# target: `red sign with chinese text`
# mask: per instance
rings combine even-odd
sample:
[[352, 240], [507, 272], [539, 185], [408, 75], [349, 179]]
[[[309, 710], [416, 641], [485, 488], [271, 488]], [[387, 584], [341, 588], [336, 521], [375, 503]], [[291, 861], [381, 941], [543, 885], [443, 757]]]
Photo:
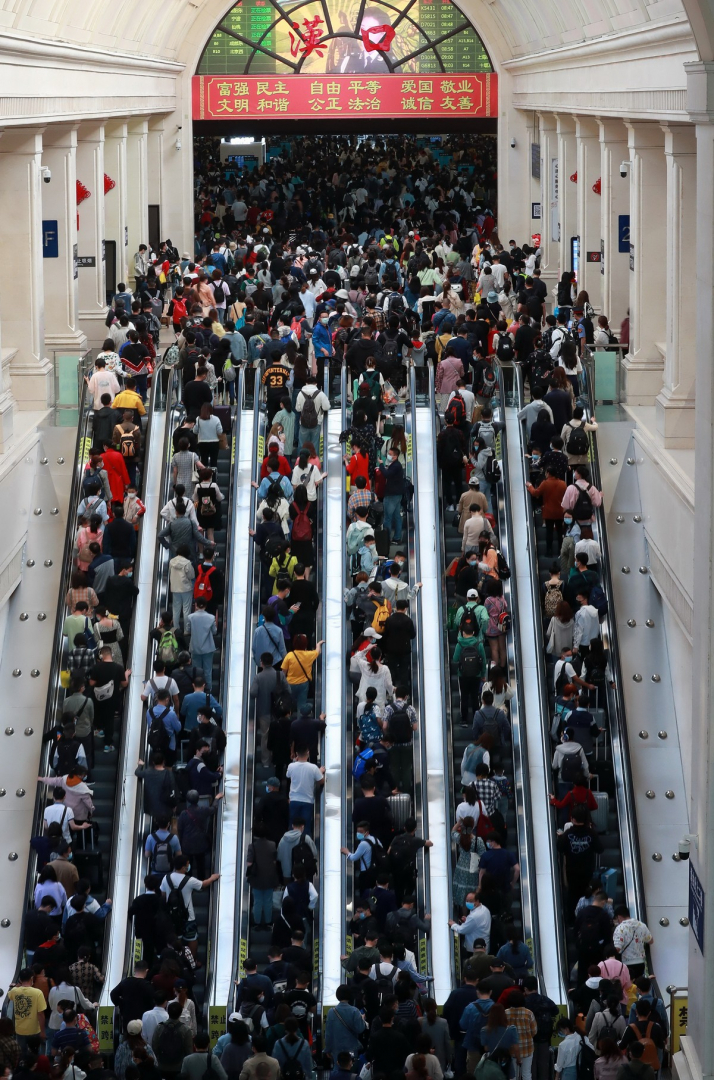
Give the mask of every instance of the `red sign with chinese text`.
[[425, 115], [445, 118], [454, 116], [493, 117], [498, 116], [497, 74], [407, 76], [390, 74], [375, 76], [340, 75], [318, 76], [291, 74], [282, 78], [259, 76], [194, 76], [192, 82], [193, 120], [215, 120], [269, 118], [307, 119], [327, 115], [341, 114], [347, 118], [372, 113], [387, 117], [411, 117]]

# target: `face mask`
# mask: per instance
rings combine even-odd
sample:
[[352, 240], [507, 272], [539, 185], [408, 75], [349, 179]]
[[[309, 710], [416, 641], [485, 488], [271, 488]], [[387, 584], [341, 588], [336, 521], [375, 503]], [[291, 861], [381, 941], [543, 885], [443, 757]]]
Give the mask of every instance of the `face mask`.
[[469, 911], [474, 909], [476, 907], [475, 906], [474, 902], [468, 902], [468, 900], [465, 904], [466, 907]]
[[357, 832], [356, 835], [358, 841], [362, 841], [364, 838], [364, 834], [360, 832]]
[[469, 565], [473, 567], [475, 567], [477, 564], [477, 560], [469, 560]]
[[271, 790], [269, 786], [267, 784], [265, 787], [266, 793], [270, 793]]
[[327, 324], [329, 316], [321, 316], [319, 321], [323, 324]]
[[359, 912], [358, 915], [359, 919], [364, 920], [366, 916], [365, 913], [366, 912]]
[[565, 525], [569, 526], [571, 525], [573, 521], [572, 517], [565, 517], [564, 520]]

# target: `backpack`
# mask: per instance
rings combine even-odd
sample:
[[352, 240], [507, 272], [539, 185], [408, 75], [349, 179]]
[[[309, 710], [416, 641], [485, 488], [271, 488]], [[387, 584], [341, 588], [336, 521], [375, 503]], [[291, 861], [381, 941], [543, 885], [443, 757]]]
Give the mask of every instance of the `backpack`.
[[466, 413], [464, 401], [460, 394], [456, 392], [449, 403], [446, 410], [445, 418], [450, 420], [453, 419], [454, 424], [459, 425], [465, 420]]
[[503, 634], [509, 634], [512, 624], [511, 614], [507, 611], [503, 611], [498, 617], [498, 624], [499, 632]]
[[404, 298], [399, 292], [393, 292], [389, 295], [388, 302], [388, 313], [390, 314], [394, 312], [403, 313], [405, 308]]
[[306, 1080], [304, 1069], [298, 1060], [298, 1057], [306, 1040], [302, 1037], [296, 1047], [295, 1051], [291, 1056], [288, 1052], [284, 1037], [276, 1043], [282, 1048], [285, 1059], [281, 1064], [280, 1072], [283, 1080]]
[[165, 352], [163, 358], [163, 364], [167, 367], [174, 367], [178, 363], [179, 357], [179, 350], [178, 345], [174, 342]]
[[162, 1067], [173, 1070], [174, 1065], [179, 1072], [184, 1057], [183, 1046], [183, 1040], [178, 1038], [176, 1030], [182, 1021], [166, 1021], [159, 1025], [156, 1032], [157, 1041], [156, 1050], [157, 1059], [161, 1061]]
[[[581, 1034], [581, 1042], [576, 1061], [576, 1080], [594, 1080], [594, 1064], [596, 1057], [596, 1052], [586, 1043], [585, 1039]], [[659, 1062], [657, 1062], [657, 1068], [659, 1068]]]
[[381, 966], [377, 964], [375, 970], [376, 977], [374, 981], [373, 989], [376, 990], [380, 1006], [383, 1004], [386, 997], [392, 995], [394, 991], [394, 982], [399, 970], [395, 964], [389, 973], [385, 975], [381, 970]]
[[485, 443], [487, 448], [491, 449], [495, 449], [496, 434], [494, 426], [492, 422], [485, 422], [481, 421], [476, 423], [472, 429], [472, 436], [475, 440], [481, 438]]
[[63, 776], [70, 772], [77, 762], [77, 755], [81, 744], [79, 739], [75, 737], [69, 740], [59, 739], [56, 745], [57, 759], [57, 776]]
[[194, 586], [194, 598], [202, 598], [209, 602], [213, 599], [213, 591], [210, 579], [212, 574], [217, 568], [212, 565], [207, 568], [201, 565], [198, 570]]
[[82, 492], [85, 497], [89, 495], [89, 489], [92, 484], [99, 482], [100, 486], [100, 496], [103, 490], [100, 476], [101, 468], [97, 470], [87, 467], [85, 470], [82, 482]]
[[198, 512], [203, 517], [211, 517], [217, 514], [217, 506], [215, 496], [215, 489], [213, 484], [209, 484], [207, 488], [200, 484], [197, 493], [199, 501]]
[[[152, 750], [164, 752], [169, 749], [170, 740], [170, 736], [163, 721], [170, 711], [170, 707], [166, 706], [160, 714], [155, 714], [153, 708], [147, 713], [151, 720], [148, 735], [148, 742]], [[163, 872], [168, 872], [168, 868]]]
[[271, 480], [265, 496], [265, 501], [270, 505], [275, 505], [285, 498], [285, 494], [281, 482], [281, 478], [279, 477]]
[[314, 399], [319, 391], [309, 396], [303, 389], [303, 406], [300, 415], [300, 426], [307, 428], [313, 428], [317, 427], [319, 422], [317, 410]]
[[497, 389], [497, 381], [496, 374], [491, 367], [484, 367], [482, 374], [482, 379], [481, 384], [477, 392], [479, 397], [489, 399], [493, 397]]
[[154, 840], [154, 846], [151, 857], [151, 867], [152, 873], [160, 873], [165, 875], [171, 871], [171, 855], [170, 836], [164, 839], [160, 839], [155, 830], [150, 834]]
[[291, 322], [290, 327], [291, 330], [295, 335], [300, 342], [302, 335], [303, 323], [301, 319], [296, 316]]
[[379, 274], [377, 266], [372, 267], [368, 265], [365, 271], [365, 283], [370, 292], [375, 292], [379, 285]]
[[556, 679], [555, 688], [556, 695], [562, 694], [563, 689], [569, 682], [569, 678], [567, 674], [567, 663], [564, 662]]
[[500, 362], [512, 362], [514, 355], [513, 343], [510, 334], [497, 334], [496, 356]]
[[178, 298], [174, 298], [173, 300], [172, 321], [176, 324], [180, 323], [180, 319], [187, 316], [187, 311], [185, 302]]
[[557, 583], [546, 583], [546, 589], [544, 601], [544, 614], [549, 617], [555, 616], [557, 605], [564, 598], [562, 593], [563, 585], [562, 581]]
[[293, 847], [291, 864], [293, 875], [297, 867], [303, 869], [307, 880], [311, 880], [317, 872], [317, 865], [315, 857], [311, 849], [308, 845], [304, 833], [303, 833], [298, 843]]
[[584, 489], [578, 485], [578, 496], [572, 510], [574, 520], [578, 522], [588, 520], [593, 516], [593, 504], [587, 488]]
[[382, 278], [385, 283], [396, 284], [398, 279], [396, 264], [393, 260], [391, 261], [385, 261]]
[[372, 622], [372, 628], [380, 634], [383, 634], [385, 624], [391, 612], [391, 607], [389, 601], [385, 600], [375, 606], [375, 611]]
[[158, 658], [164, 662], [173, 663], [177, 660], [179, 650], [178, 643], [173, 630], [164, 630], [161, 635], [158, 646], [157, 653]]
[[406, 706], [397, 706], [396, 703], [392, 707], [393, 711], [389, 719], [388, 726], [388, 734], [394, 743], [403, 744], [412, 743], [413, 732]]
[[497, 573], [500, 580], [505, 580], [509, 579], [511, 575], [511, 571], [501, 551], [497, 549]]
[[468, 678], [480, 678], [482, 670], [482, 664], [478, 649], [474, 646], [470, 646], [462, 650], [459, 660], [459, 675]]
[[501, 477], [501, 471], [500, 466], [496, 457], [495, 452], [492, 448], [487, 448], [488, 450], [483, 468], [484, 477], [489, 484], [497, 484]]
[[85, 615], [85, 625], [82, 632], [85, 640], [85, 647], [94, 652], [97, 648], [97, 642], [92, 628], [89, 622], [89, 618]]
[[[535, 376], [541, 379], [549, 373], [553, 367], [553, 363], [548, 351], [541, 349], [536, 349], [527, 357], [527, 362], [530, 366], [531, 370]], [[545, 333], [544, 335], [544, 346], [545, 344]]]
[[601, 619], [608, 613], [608, 602], [601, 585], [596, 585], [591, 589], [589, 599], [590, 604], [596, 608]]
[[240, 1014], [241, 1018], [251, 1033], [260, 1028], [260, 1021], [265, 1011], [259, 1003], [255, 1002], [243, 1002], [240, 1007]]
[[374, 756], [374, 751], [370, 748], [366, 748], [357, 755], [354, 760], [352, 772], [355, 779], [357, 779], [363, 775], [366, 769], [366, 765]]
[[236, 380], [236, 370], [231, 358], [229, 357], [225, 360], [222, 375], [225, 382], [231, 383]]
[[[602, 1027], [598, 1036], [598, 1040], [608, 1039], [612, 1039], [617, 1042], [619, 1042], [619, 1037], [614, 1023], [609, 1023], [606, 1021]], [[604, 1014], [606, 1010], [602, 1009], [602, 1014]]]
[[575, 783], [576, 778], [582, 773], [582, 762], [579, 753], [573, 754], [563, 755], [560, 773], [560, 780], [565, 783]]
[[293, 541], [312, 541], [313, 535], [312, 526], [307, 509], [298, 510], [293, 524], [291, 537]]
[[128, 433], [123, 433], [120, 439], [120, 452], [124, 458], [134, 458], [136, 454], [136, 450], [134, 436], [132, 432]]
[[183, 933], [188, 919], [188, 910], [182, 892], [191, 875], [187, 873], [183, 877], [178, 885], [174, 884], [170, 875], [167, 875], [164, 880], [169, 884], [170, 889], [166, 903], [166, 911], [168, 916], [177, 932]]
[[[380, 397], [381, 395], [380, 373], [378, 371], [371, 369], [366, 369], [363, 374], [363, 381], [367, 383], [370, 389], [373, 398]], [[387, 341], [385, 344], [385, 348], [391, 342]]]
[[489, 815], [485, 812], [482, 802], [478, 799], [479, 815], [475, 830], [476, 836], [485, 839], [493, 830], [493, 825], [492, 820]]
[[587, 433], [581, 424], [577, 427], [572, 429], [567, 441], [566, 448], [569, 454], [575, 456], [584, 456], [588, 454], [589, 448], [589, 441]]
[[225, 303], [226, 297], [222, 278], [212, 282], [214, 298], [217, 304]]
[[455, 429], [447, 427], [443, 433], [444, 437], [443, 446], [443, 461], [451, 467], [456, 468], [462, 464], [463, 458], [463, 451], [462, 446]]
[[562, 326], [557, 328], [559, 335], [556, 340], [553, 334], [551, 347], [558, 345], [558, 350], [556, 354], [556, 359], [559, 357], [562, 350], [562, 346], [565, 341], [572, 341], [572, 335]]
[[398, 348], [396, 339], [386, 338], [383, 344], [383, 357], [385, 362], [392, 364], [396, 362], [398, 358]]
[[490, 715], [486, 715], [481, 708], [474, 715], [474, 722], [479, 715], [483, 720], [483, 733], [487, 733], [492, 736], [493, 740], [494, 746], [500, 746], [501, 742], [501, 734], [500, 729], [496, 715], [497, 709]]

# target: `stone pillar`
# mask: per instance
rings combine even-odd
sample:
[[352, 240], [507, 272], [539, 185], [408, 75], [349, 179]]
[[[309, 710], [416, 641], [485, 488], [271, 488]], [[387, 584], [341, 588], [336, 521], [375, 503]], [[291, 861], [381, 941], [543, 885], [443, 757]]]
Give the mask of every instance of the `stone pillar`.
[[105, 128], [105, 171], [116, 181], [116, 186], [105, 200], [105, 217], [106, 239], [116, 244], [116, 283], [128, 283], [128, 273], [127, 172], [127, 121], [119, 121], [107, 124]]
[[666, 343], [665, 299], [667, 286], [665, 261], [662, 257], [667, 207], [666, 162], [664, 152], [664, 133], [659, 123], [626, 121], [630, 158], [630, 224], [631, 228], [630, 281], [630, 350], [623, 363], [625, 379], [625, 396], [628, 403], [634, 405], [652, 405], [661, 389]]
[[87, 347], [87, 339], [79, 326], [78, 276], [81, 272], [77, 265], [78, 244], [77, 227], [77, 125], [53, 125], [45, 131], [42, 153], [42, 165], [51, 169], [51, 183], [41, 185], [43, 221], [57, 221], [57, 258], [43, 258], [45, 310], [45, 346], [55, 352], [55, 365], [57, 369], [63, 364], [62, 355], [76, 362]]
[[3, 347], [15, 349], [11, 364], [12, 391], [19, 408], [28, 410], [45, 409], [51, 403], [53, 391], [53, 365], [45, 356], [44, 337], [44, 312], [41, 172], [42, 158], [42, 130], [19, 129], [3, 132], [0, 142], [0, 218], [3, 223], [0, 233], [0, 261], [8, 269], [3, 278], [2, 297]]
[[[77, 160], [77, 175], [91, 192], [90, 197], [81, 204], [79, 212], [78, 248], [80, 256], [89, 256], [95, 258], [95, 266], [79, 269], [79, 312], [80, 322], [92, 346], [101, 346], [106, 332], [104, 323], [107, 307], [106, 301], [105, 248], [105, 198], [117, 199], [116, 187], [106, 197], [104, 191], [105, 161], [105, 130], [103, 124], [92, 122], [80, 126], [78, 133]], [[110, 178], [116, 182], [116, 178], [109, 173]]]
[[148, 164], [148, 119], [131, 120], [128, 127], [127, 148], [127, 178], [128, 272], [132, 285], [134, 281], [133, 258], [141, 243], [148, 244], [148, 205], [149, 201]]
[[694, 444], [694, 403], [696, 357], [696, 292], [691, 283], [692, 252], [696, 249], [697, 220], [696, 215], [696, 132], [691, 124], [663, 124], [667, 173], [666, 348], [663, 387], [656, 400], [657, 428], [664, 440], [665, 448], [692, 448]]
[[556, 126], [558, 141], [558, 200], [560, 229], [558, 267], [558, 277], [571, 270], [571, 237], [577, 235], [577, 184], [571, 181], [570, 177], [577, 172], [577, 151], [575, 133], [575, 122], [572, 116], [556, 114]]
[[[511, 104], [513, 79], [504, 76], [499, 82], [498, 158], [498, 189], [499, 193], [498, 216], [498, 235], [506, 248], [510, 238], [517, 238], [519, 243], [528, 242], [531, 234], [530, 197], [530, 134], [533, 114], [516, 109]], [[512, 139], [516, 145], [511, 146]]]
[[553, 291], [559, 279], [559, 226], [557, 190], [558, 142], [555, 117], [547, 113], [538, 114], [539, 127], [541, 175], [540, 186], [541, 217], [540, 226], [541, 238], [541, 277], [548, 287], [551, 310], [556, 301]]
[[[159, 205], [159, 238], [162, 242], [166, 237], [163, 217], [164, 209], [170, 199], [165, 169], [166, 151], [166, 125], [163, 117], [149, 119], [149, 124], [147, 141], [148, 205]], [[147, 237], [143, 242], [148, 242], [148, 231]]]
[[580, 237], [579, 289], [587, 290], [592, 305], [598, 312], [602, 312], [602, 286], [599, 262], [587, 262], [587, 251], [600, 252], [600, 208], [601, 196], [593, 192], [593, 186], [600, 177], [600, 152], [598, 123], [594, 118], [580, 116], [575, 118], [576, 128], [576, 152], [578, 179], [577, 190], [577, 232]]
[[712, 465], [714, 458], [714, 186], [714, 62], [687, 63], [687, 109], [696, 126], [696, 249], [690, 281], [696, 295], [695, 527], [694, 568], [695, 589], [692, 630], [693, 644], [693, 687], [691, 797], [688, 809], [690, 829], [694, 837], [690, 850], [691, 870], [697, 875], [705, 896], [700, 937], [703, 942], [703, 953], [692, 931], [689, 935], [689, 986], [694, 989], [689, 998], [687, 1035], [683, 1041], [683, 1055], [674, 1056], [678, 1076], [707, 1077], [714, 1075], [714, 1027], [709, 1006], [714, 998], [714, 743], [711, 736], [711, 718], [714, 705], [714, 471]]
[[600, 204], [600, 235], [603, 242], [604, 254], [602, 266], [602, 313], [607, 316], [613, 329], [616, 333], [629, 308], [629, 254], [630, 232], [629, 226], [623, 221], [623, 244], [627, 245], [627, 251], [620, 252], [620, 217], [630, 217], [630, 176], [623, 178], [620, 173], [621, 162], [629, 159], [628, 132], [622, 120], [599, 118], [601, 193]]

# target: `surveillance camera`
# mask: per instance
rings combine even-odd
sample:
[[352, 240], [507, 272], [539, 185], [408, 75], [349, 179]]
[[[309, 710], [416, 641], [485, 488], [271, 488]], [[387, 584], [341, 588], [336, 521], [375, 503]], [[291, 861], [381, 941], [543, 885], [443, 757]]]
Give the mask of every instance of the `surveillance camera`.
[[52, 178], [52, 174], [50, 168], [46, 166], [42, 166], [41, 169], [42, 178], [45, 184], [49, 184]]
[[182, 143], [180, 137], [177, 137], [175, 144], [175, 149], [178, 151], [182, 149]]
[[511, 148], [515, 148], [516, 144], [516, 140], [515, 137], [512, 137], [510, 143]]
[[630, 161], [622, 161], [620, 167], [620, 174], [624, 179], [628, 175], [628, 171], [630, 167]]
[[689, 860], [690, 856], [691, 839], [689, 836], [685, 836], [679, 841], [678, 848], [679, 857], [681, 861], [685, 861]]

